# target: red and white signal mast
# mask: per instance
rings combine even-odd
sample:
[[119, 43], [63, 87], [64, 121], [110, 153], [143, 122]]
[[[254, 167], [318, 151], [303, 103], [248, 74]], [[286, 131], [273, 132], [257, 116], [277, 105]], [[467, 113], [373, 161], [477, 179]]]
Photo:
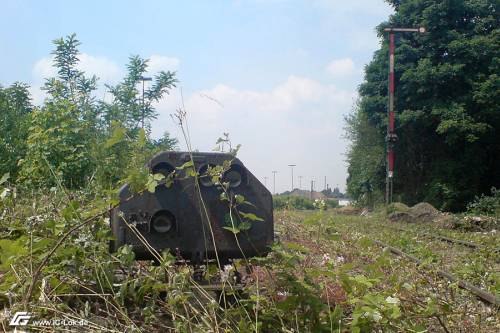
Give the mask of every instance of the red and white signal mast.
[[386, 177], [386, 204], [392, 203], [393, 191], [394, 165], [394, 145], [397, 140], [397, 136], [394, 130], [394, 121], [395, 117], [394, 108], [394, 94], [395, 90], [394, 69], [395, 56], [394, 55], [395, 48], [394, 33], [399, 32], [410, 32], [425, 33], [425, 27], [415, 28], [395, 28], [391, 27], [383, 29], [385, 32], [389, 32], [389, 93], [388, 119], [387, 134], [386, 138], [387, 150]]

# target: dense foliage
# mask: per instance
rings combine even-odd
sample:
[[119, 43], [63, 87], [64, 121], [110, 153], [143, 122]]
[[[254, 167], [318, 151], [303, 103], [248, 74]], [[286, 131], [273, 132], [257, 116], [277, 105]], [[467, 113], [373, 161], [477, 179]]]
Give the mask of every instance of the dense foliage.
[[28, 133], [30, 114], [32, 110], [32, 106], [30, 100], [28, 88], [25, 84], [16, 83], [11, 86], [6, 88], [0, 87], [0, 176], [8, 172], [13, 176], [17, 175], [19, 169], [17, 164], [19, 160], [25, 156], [26, 150], [26, 141]]
[[[157, 332], [396, 332], [460, 331], [495, 332], [498, 324], [494, 310], [459, 289], [457, 285], [445, 283], [436, 275], [434, 265], [446, 263], [457, 275], [468, 279], [494, 293], [499, 291], [498, 274], [494, 274], [496, 237], [493, 233], [468, 235], [485, 246], [482, 256], [462, 248], [450, 257], [449, 248], [440, 244], [424, 242], [412, 232], [395, 233], [384, 219], [336, 215], [333, 210], [305, 211], [284, 210], [276, 213], [276, 227], [281, 239], [266, 258], [236, 261], [220, 270], [215, 264], [208, 267], [206, 278], [223, 280], [225, 293], [219, 294], [203, 290], [193, 279], [193, 267], [175, 262], [175, 258], [165, 252], [159, 265], [135, 261], [131, 246], [124, 246], [115, 254], [108, 253], [107, 243], [110, 238], [108, 220], [102, 213], [106, 203], [87, 190], [72, 190], [70, 201], [67, 194], [58, 188], [30, 197], [16, 195], [14, 185], [7, 179], [0, 179], [0, 206], [3, 222], [0, 226], [0, 304], [4, 309], [0, 322], [5, 328], [13, 314], [27, 309], [36, 319], [62, 318], [83, 321], [82, 331]], [[425, 260], [427, 267], [420, 269], [410, 261], [393, 257], [369, 239], [377, 238], [399, 247]], [[249, 267], [242, 290], [236, 291], [232, 279], [236, 270], [243, 272]], [[445, 232], [434, 224], [420, 226], [419, 230]], [[89, 219], [93, 221], [72, 232], [74, 227]], [[31, 329], [45, 329], [30, 321]], [[43, 267], [35, 280], [37, 267]]]
[[303, 197], [299, 196], [273, 196], [273, 203], [275, 209], [286, 209], [284, 208], [303, 210], [310, 210], [315, 209], [314, 205], [314, 201], [308, 198]]
[[500, 96], [500, 54], [499, 3], [492, 0], [408, 0], [404, 1], [388, 0], [395, 7], [395, 14], [378, 27], [379, 34], [384, 38], [382, 45], [365, 70], [365, 81], [359, 88], [360, 98], [354, 112], [347, 120], [347, 135], [352, 144], [348, 153], [348, 193], [358, 199], [364, 194], [363, 184], [369, 183], [380, 199], [385, 187], [385, 138], [387, 122], [388, 50], [387, 36], [382, 29], [388, 26], [416, 27], [425, 26], [426, 34], [396, 33], [396, 132], [399, 138], [395, 148], [396, 158], [394, 191], [396, 200], [412, 204], [421, 201], [427, 201], [442, 209], [455, 211], [465, 209], [465, 205], [477, 195], [489, 192], [492, 186], [498, 187], [500, 183], [500, 113], [498, 107]]
[[[27, 85], [18, 83], [6, 88], [0, 88], [0, 108], [1, 112], [0, 133], [0, 174], [10, 173], [11, 179], [17, 179], [19, 184], [27, 187], [48, 188], [57, 185], [58, 178], [64, 187], [76, 189], [81, 188], [92, 182], [104, 189], [116, 185], [117, 181], [124, 178], [132, 161], [143, 163], [147, 157], [160, 150], [175, 149], [177, 141], [165, 133], [163, 138], [156, 140], [150, 138], [150, 121], [156, 117], [154, 103], [160, 100], [176, 84], [175, 73], [169, 72], [161, 72], [157, 74], [150, 88], [145, 91], [144, 99], [138, 86], [147, 70], [148, 61], [137, 56], [132, 56], [127, 67], [128, 73], [121, 83], [114, 87], [108, 86], [113, 98], [110, 102], [95, 100], [98, 78], [94, 76], [88, 77], [78, 67], [79, 43], [74, 35], [55, 40], [54, 61], [58, 76], [54, 78], [47, 78], [43, 88], [47, 95], [42, 105], [33, 107]], [[138, 140], [144, 140], [144, 145], [140, 152], [134, 149]]]
[[484, 194], [480, 196], [476, 196], [474, 200], [467, 205], [467, 212], [470, 214], [486, 215], [493, 216], [500, 218], [500, 190], [493, 187], [491, 190], [491, 195], [486, 195]]

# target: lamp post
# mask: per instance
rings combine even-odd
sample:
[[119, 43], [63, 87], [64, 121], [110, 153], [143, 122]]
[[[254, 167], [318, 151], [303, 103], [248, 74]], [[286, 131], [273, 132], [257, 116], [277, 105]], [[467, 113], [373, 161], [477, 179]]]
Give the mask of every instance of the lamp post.
[[144, 129], [145, 121], [145, 101], [144, 97], [145, 91], [145, 81], [152, 81], [152, 78], [150, 77], [146, 77], [142, 76], [138, 79], [142, 81], [142, 114], [141, 125], [142, 129]]
[[293, 173], [293, 168], [297, 165], [293, 164], [291, 164], [287, 166], [291, 167], [291, 190], [292, 192], [294, 188], [293, 181], [294, 180]]
[[410, 32], [425, 33], [425, 27], [415, 28], [394, 28], [385, 28], [384, 31], [389, 33], [389, 90], [388, 121], [386, 141], [387, 147], [386, 179], [386, 204], [392, 203], [393, 189], [394, 167], [394, 145], [397, 140], [397, 136], [394, 130], [394, 118], [395, 120], [394, 102], [395, 82], [394, 78], [395, 48], [394, 33], [399, 32]]
[[275, 180], [277, 171], [272, 171], [273, 175], [273, 191], [275, 195], [276, 193], [275, 184]]

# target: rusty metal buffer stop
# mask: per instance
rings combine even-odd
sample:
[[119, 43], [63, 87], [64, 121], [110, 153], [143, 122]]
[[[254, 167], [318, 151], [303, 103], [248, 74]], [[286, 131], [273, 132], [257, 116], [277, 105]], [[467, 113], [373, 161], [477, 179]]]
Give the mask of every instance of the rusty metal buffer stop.
[[[121, 245], [130, 244], [138, 260], [154, 259], [150, 247], [160, 253], [168, 249], [173, 255], [192, 264], [197, 264], [216, 259], [216, 250], [220, 261], [227, 262], [231, 259], [244, 258], [267, 255], [274, 238], [273, 209], [272, 195], [244, 165], [240, 160], [229, 154], [208, 152], [192, 152], [193, 167], [198, 173], [198, 183], [195, 177], [186, 175], [186, 171], [180, 167], [191, 160], [191, 153], [170, 151], [160, 153], [153, 157], [148, 164], [151, 173], [174, 177], [171, 186], [161, 185], [157, 186], [154, 193], [146, 191], [142, 193], [133, 195], [126, 184], [119, 191], [120, 203], [111, 213], [111, 227], [114, 238], [110, 244], [110, 250], [114, 253]], [[230, 198], [234, 198], [238, 195], [243, 196], [247, 203], [232, 208], [227, 200], [221, 200], [221, 195], [224, 191], [223, 186], [212, 183], [212, 177], [207, 176], [207, 170], [212, 166], [223, 165], [224, 161], [230, 161], [230, 166], [222, 176], [222, 182], [228, 184], [226, 194]], [[235, 234], [230, 228], [245, 222], [246, 227]], [[259, 220], [245, 221], [244, 214], [254, 214]]]

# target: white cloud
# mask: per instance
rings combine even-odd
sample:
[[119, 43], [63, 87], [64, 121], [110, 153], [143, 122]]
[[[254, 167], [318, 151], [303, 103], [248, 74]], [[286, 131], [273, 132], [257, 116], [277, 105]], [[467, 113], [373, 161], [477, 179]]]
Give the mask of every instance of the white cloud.
[[154, 74], [161, 71], [174, 71], [178, 69], [180, 64], [180, 60], [178, 58], [159, 55], [152, 55], [149, 57], [148, 68], [148, 72]]
[[342, 58], [340, 59], [336, 59], [329, 63], [326, 68], [327, 72], [332, 76], [336, 78], [341, 77], [346, 77], [350, 76], [354, 74], [356, 70], [355, 65], [352, 59], [350, 58]]
[[[96, 75], [101, 83], [115, 83], [123, 74], [119, 67], [111, 60], [105, 57], [99, 56], [94, 56], [84, 53], [78, 55], [79, 61], [77, 68], [85, 72], [87, 76]], [[35, 82], [41, 82], [43, 79], [57, 76], [57, 70], [54, 66], [54, 57], [44, 57], [36, 62], [33, 68], [33, 75]]]
[[[116, 84], [124, 76], [125, 72], [113, 61], [107, 57], [90, 55], [86, 53], [80, 53], [77, 68], [83, 71], [88, 77], [95, 75], [99, 78], [98, 83], [98, 88], [96, 95], [105, 98], [106, 92], [104, 88], [104, 84]], [[35, 63], [32, 70], [33, 82], [31, 90], [33, 99], [35, 104], [41, 103], [46, 96], [45, 92], [39, 89], [43, 84], [45, 79], [58, 76], [57, 70], [54, 66], [54, 56], [42, 58]], [[169, 70], [171, 71], [179, 69], [180, 61], [178, 58], [159, 55], [151, 55], [148, 67], [148, 73], [153, 74], [163, 70]]]
[[[87, 77], [95, 75], [99, 78], [98, 83], [98, 90], [96, 91], [96, 95], [102, 97], [106, 95], [104, 87], [104, 84], [116, 84], [123, 75], [123, 73], [119, 66], [111, 60], [102, 56], [95, 56], [84, 53], [79, 54], [79, 61], [77, 68], [85, 73]], [[54, 56], [41, 58], [34, 64], [32, 72], [33, 80], [32, 86], [30, 89], [34, 104], [39, 104], [43, 102], [44, 98], [46, 97], [46, 93], [40, 89], [44, 83], [45, 79], [58, 76], [57, 70], [54, 66]]]
[[[242, 90], [223, 84], [218, 84], [209, 89], [198, 91], [184, 92], [185, 105], [188, 113], [192, 147], [201, 151], [211, 150], [217, 138], [224, 132], [229, 132], [234, 143], [241, 143], [243, 147], [240, 156], [249, 169], [262, 181], [264, 176], [271, 177], [270, 170], [277, 170], [281, 173], [277, 179], [277, 190], [284, 191], [290, 183], [287, 165], [291, 163], [297, 164], [295, 176], [303, 176], [303, 186], [313, 178], [323, 185], [323, 177], [326, 175], [331, 186], [344, 184], [346, 179], [344, 156], [345, 142], [342, 138], [343, 130], [343, 118], [351, 109], [357, 93], [347, 90], [341, 90], [332, 85], [327, 84], [305, 77], [289, 76], [286, 80], [267, 91]], [[171, 119], [170, 115], [181, 105], [180, 92], [176, 90], [161, 101], [157, 108], [160, 114], [159, 118], [153, 123], [153, 135], [157, 137], [167, 130], [177, 137], [182, 139], [182, 134]]]
[[95, 75], [99, 78], [100, 83], [116, 83], [123, 75], [122, 70], [111, 60], [105, 57], [99, 56], [94, 56], [84, 53], [79, 55], [80, 61], [78, 65], [78, 68], [86, 73], [88, 76]]
[[57, 71], [55, 67], [53, 67], [53, 57], [44, 57], [36, 62], [34, 66], [32, 71], [35, 81], [42, 81], [43, 79], [53, 77], [57, 75]]

